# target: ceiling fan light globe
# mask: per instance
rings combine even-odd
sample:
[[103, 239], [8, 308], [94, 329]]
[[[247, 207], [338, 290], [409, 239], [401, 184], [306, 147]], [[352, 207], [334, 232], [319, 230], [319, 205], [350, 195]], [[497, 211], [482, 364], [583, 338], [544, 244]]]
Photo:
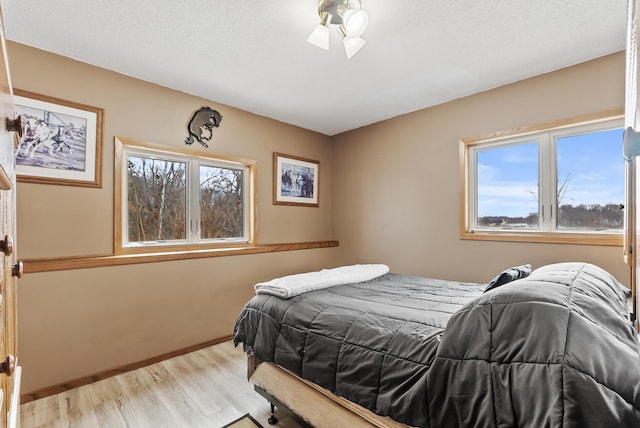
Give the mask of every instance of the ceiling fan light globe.
[[356, 38], [361, 36], [366, 30], [368, 26], [368, 15], [366, 11], [360, 10], [348, 9], [343, 16], [343, 26], [348, 37]]
[[316, 46], [329, 51], [329, 45], [330, 39], [329, 28], [321, 24], [318, 24], [310, 35], [307, 39], [307, 43], [308, 42]]
[[355, 38], [347, 37], [343, 39], [343, 43], [348, 60], [359, 51], [363, 47], [366, 42], [365, 40], [359, 37]]

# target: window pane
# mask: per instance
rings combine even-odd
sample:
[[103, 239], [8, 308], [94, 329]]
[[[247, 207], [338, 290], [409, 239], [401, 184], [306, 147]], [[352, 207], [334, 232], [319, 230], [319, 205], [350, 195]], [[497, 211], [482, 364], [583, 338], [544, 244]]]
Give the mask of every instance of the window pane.
[[244, 225], [243, 170], [208, 166], [200, 166], [200, 182], [199, 191], [200, 197], [201, 235], [202, 239], [236, 238], [244, 236]]
[[140, 156], [127, 156], [128, 172], [128, 242], [162, 241], [169, 240], [186, 240], [186, 164], [183, 162], [154, 159]]
[[476, 162], [477, 204], [477, 227], [481, 228], [504, 229], [539, 229], [538, 212], [538, 142], [527, 143], [484, 149], [477, 152]]
[[620, 207], [624, 200], [624, 165], [622, 155], [622, 129], [609, 130], [567, 137], [557, 139], [557, 198], [558, 210], [557, 225], [558, 229], [609, 231], [621, 231], [623, 227], [623, 212]]

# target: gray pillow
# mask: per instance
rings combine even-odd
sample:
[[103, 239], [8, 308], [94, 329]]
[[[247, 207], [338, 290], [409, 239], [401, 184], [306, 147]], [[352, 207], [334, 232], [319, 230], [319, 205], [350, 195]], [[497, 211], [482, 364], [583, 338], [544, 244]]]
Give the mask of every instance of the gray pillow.
[[511, 267], [505, 270], [492, 279], [485, 289], [484, 292], [488, 291], [515, 280], [527, 277], [532, 271], [532, 265], [528, 264], [523, 265]]

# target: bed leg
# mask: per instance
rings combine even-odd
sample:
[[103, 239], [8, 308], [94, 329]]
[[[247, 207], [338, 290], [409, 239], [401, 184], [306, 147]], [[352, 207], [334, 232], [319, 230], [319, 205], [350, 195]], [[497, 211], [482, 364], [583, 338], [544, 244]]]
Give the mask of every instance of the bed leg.
[[278, 420], [275, 415], [275, 407], [273, 403], [270, 403], [271, 414], [267, 421], [270, 425], [274, 425], [278, 423]]

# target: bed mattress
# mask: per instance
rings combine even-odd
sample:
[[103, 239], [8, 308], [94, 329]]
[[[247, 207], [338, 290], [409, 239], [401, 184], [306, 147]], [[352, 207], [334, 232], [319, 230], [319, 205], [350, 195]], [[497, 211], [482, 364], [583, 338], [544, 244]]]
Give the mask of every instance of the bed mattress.
[[484, 293], [485, 284], [468, 284], [390, 274], [359, 284], [338, 286], [302, 294], [288, 300], [260, 294], [249, 301], [238, 318], [234, 334], [234, 343], [243, 343], [246, 350], [377, 414], [411, 426], [444, 428], [485, 426], [554, 427], [640, 427], [640, 349], [637, 333], [629, 317], [624, 287], [608, 272], [589, 263], [559, 263], [538, 268], [526, 277], [509, 282]]
[[486, 285], [456, 282], [390, 273], [363, 283], [338, 286], [307, 293], [288, 299], [265, 295], [257, 295], [248, 302], [238, 319], [234, 335], [234, 343], [243, 343], [246, 351], [278, 365], [382, 416], [388, 416], [397, 421], [417, 426], [426, 419], [426, 390], [427, 372], [433, 360], [444, 329], [452, 315], [470, 301], [481, 294]]

